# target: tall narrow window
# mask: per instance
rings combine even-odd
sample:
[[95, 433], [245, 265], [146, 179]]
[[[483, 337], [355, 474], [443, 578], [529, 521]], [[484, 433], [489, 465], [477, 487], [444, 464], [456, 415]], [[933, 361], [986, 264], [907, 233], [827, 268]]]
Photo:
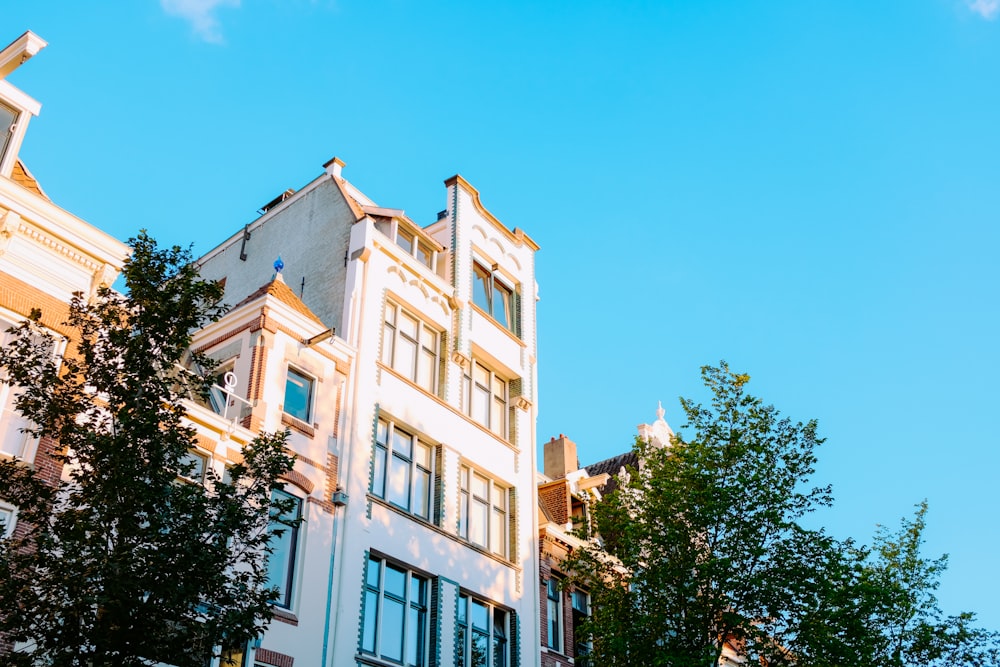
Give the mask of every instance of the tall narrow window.
[[375, 556], [369, 558], [365, 576], [365, 594], [362, 612], [361, 651], [407, 667], [423, 667], [427, 664], [428, 634], [428, 579]]
[[490, 603], [462, 593], [459, 600], [457, 619], [456, 648], [457, 657], [456, 664], [460, 667], [507, 667], [510, 663], [509, 637], [510, 631], [510, 613]]
[[467, 414], [474, 420], [486, 427], [501, 438], [508, 438], [507, 418], [508, 414], [508, 383], [500, 376], [474, 359], [470, 366], [470, 373], [465, 374], [463, 391]]
[[509, 489], [497, 483], [467, 466], [461, 466], [461, 474], [459, 519], [459, 534], [471, 543], [502, 557], [508, 557], [509, 523], [509, 514], [508, 505]]
[[383, 327], [382, 358], [383, 363], [429, 392], [436, 393], [439, 367], [439, 353], [440, 335], [438, 331], [414, 315], [392, 302], [387, 302]]
[[376, 430], [372, 494], [389, 502], [428, 521], [432, 520], [432, 509], [435, 453], [434, 446], [389, 420], [379, 418]]
[[307, 423], [311, 421], [311, 410], [313, 395], [313, 379], [293, 368], [289, 367], [287, 373], [283, 411], [293, 417]]
[[282, 501], [285, 506], [281, 511], [271, 509], [271, 531], [276, 534], [271, 539], [272, 552], [268, 560], [268, 574], [267, 587], [277, 587], [278, 593], [276, 605], [287, 608], [291, 608], [298, 537], [302, 503], [300, 499], [284, 491], [277, 490], [272, 492], [272, 499]]
[[515, 298], [516, 290], [502, 278], [497, 275], [497, 271], [478, 262], [474, 262], [473, 289], [473, 302], [502, 326], [519, 336], [515, 308]]
[[547, 581], [547, 646], [552, 649], [558, 652], [562, 652], [562, 632], [563, 622], [562, 615], [563, 611], [562, 604], [562, 594], [558, 587], [558, 580], [550, 577]]
[[584, 591], [577, 589], [572, 592], [573, 626], [573, 635], [575, 643], [575, 664], [585, 667], [589, 664], [589, 655], [592, 650], [592, 644], [582, 631], [582, 624], [588, 619], [590, 612], [589, 595]]

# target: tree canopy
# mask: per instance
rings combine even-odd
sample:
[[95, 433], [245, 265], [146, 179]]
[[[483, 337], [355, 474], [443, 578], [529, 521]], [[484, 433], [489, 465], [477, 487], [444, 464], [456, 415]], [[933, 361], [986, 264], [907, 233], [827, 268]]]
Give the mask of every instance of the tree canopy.
[[997, 636], [971, 627], [971, 614], [942, 619], [931, 596], [945, 561], [927, 561], [918, 556], [924, 510], [897, 535], [881, 532], [871, 549], [839, 541], [803, 521], [812, 510], [832, 505], [831, 487], [811, 485], [821, 439], [815, 421], [793, 422], [747, 391], [748, 375], [735, 373], [723, 362], [717, 367], [703, 367], [702, 377], [713, 398], [708, 406], [681, 398], [686, 423], [667, 448], [637, 439], [635, 446], [639, 466], [625, 471], [616, 490], [593, 507], [592, 524], [581, 536], [593, 535], [563, 564], [571, 574], [567, 584], [584, 588], [591, 595], [593, 614], [580, 629], [594, 641], [588, 664], [595, 667], [637, 664], [676, 667], [713, 667], [727, 653], [769, 667], [785, 665], [817, 666], [985, 665]]
[[144, 233], [129, 241], [133, 251], [123, 270], [126, 294], [102, 286], [93, 300], [74, 294], [67, 324], [74, 332], [64, 353], [52, 335], [41, 327], [38, 312], [17, 328], [13, 342], [0, 350], [0, 368], [19, 391], [16, 407], [32, 422], [32, 434], [59, 442], [56, 460], [64, 465], [62, 482], [53, 487], [22, 461], [0, 460], [0, 497], [17, 506], [20, 531], [0, 543], [0, 630], [18, 642], [15, 654], [4, 659], [17, 664], [84, 665], [148, 665], [162, 660], [182, 667], [200, 665], [223, 645], [239, 645], [259, 633], [270, 618], [276, 591], [266, 587], [271, 514], [282, 514], [271, 495], [293, 463], [285, 451], [284, 434], [259, 436], [243, 450], [244, 461], [230, 468], [225, 482], [209, 470], [205, 485], [182, 482], [193, 466], [188, 454], [195, 446], [195, 431], [184, 423], [184, 396], [207, 394], [210, 378], [178, 370], [188, 352], [193, 331], [220, 316], [221, 286], [199, 278], [187, 249], [161, 249]]

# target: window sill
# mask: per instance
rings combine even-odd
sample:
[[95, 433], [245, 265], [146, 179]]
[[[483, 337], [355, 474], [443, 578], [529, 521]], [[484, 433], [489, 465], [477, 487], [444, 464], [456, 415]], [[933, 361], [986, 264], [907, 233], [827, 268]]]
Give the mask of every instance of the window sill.
[[376, 361], [376, 367], [382, 371], [385, 371], [414, 388], [474, 426], [498, 442], [512, 450], [516, 453], [520, 453], [520, 449], [512, 442], [497, 435], [461, 411], [434, 394], [429, 392], [393, 369], [380, 361]]
[[518, 573], [523, 569], [507, 558], [498, 555], [470, 542], [464, 538], [420, 517], [395, 506], [381, 498], [373, 495], [369, 492], [367, 496], [369, 502], [385, 508], [395, 513], [412, 520], [422, 526], [471, 549], [476, 552], [512, 569]]
[[273, 616], [273, 620], [279, 621], [294, 626], [298, 626], [299, 622], [297, 616], [287, 609], [275, 606], [272, 606]]
[[491, 315], [476, 304], [470, 301], [469, 305], [485, 319], [492, 323], [501, 331], [509, 337], [516, 343], [523, 348], [527, 348], [527, 343], [520, 337], [511, 330], [499, 322]]
[[282, 425], [286, 426], [306, 436], [311, 438], [315, 436], [315, 429], [307, 423], [286, 413], [282, 413], [281, 420]]

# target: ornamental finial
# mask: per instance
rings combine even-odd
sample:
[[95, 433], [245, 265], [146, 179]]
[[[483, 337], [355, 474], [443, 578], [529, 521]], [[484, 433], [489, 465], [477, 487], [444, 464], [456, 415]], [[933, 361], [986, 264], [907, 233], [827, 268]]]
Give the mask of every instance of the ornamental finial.
[[275, 272], [280, 274], [284, 267], [284, 263], [280, 256], [274, 261], [273, 265]]

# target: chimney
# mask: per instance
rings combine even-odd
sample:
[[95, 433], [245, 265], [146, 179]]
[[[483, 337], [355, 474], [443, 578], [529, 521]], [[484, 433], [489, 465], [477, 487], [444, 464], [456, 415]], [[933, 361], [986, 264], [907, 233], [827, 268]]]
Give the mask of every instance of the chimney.
[[344, 161], [337, 157], [333, 157], [323, 165], [326, 172], [331, 176], [338, 179], [342, 178], [342, 170], [345, 165]]
[[579, 469], [576, 444], [564, 435], [560, 434], [558, 439], [554, 438], [544, 444], [543, 453], [544, 474], [552, 480], [565, 478], [567, 474]]

